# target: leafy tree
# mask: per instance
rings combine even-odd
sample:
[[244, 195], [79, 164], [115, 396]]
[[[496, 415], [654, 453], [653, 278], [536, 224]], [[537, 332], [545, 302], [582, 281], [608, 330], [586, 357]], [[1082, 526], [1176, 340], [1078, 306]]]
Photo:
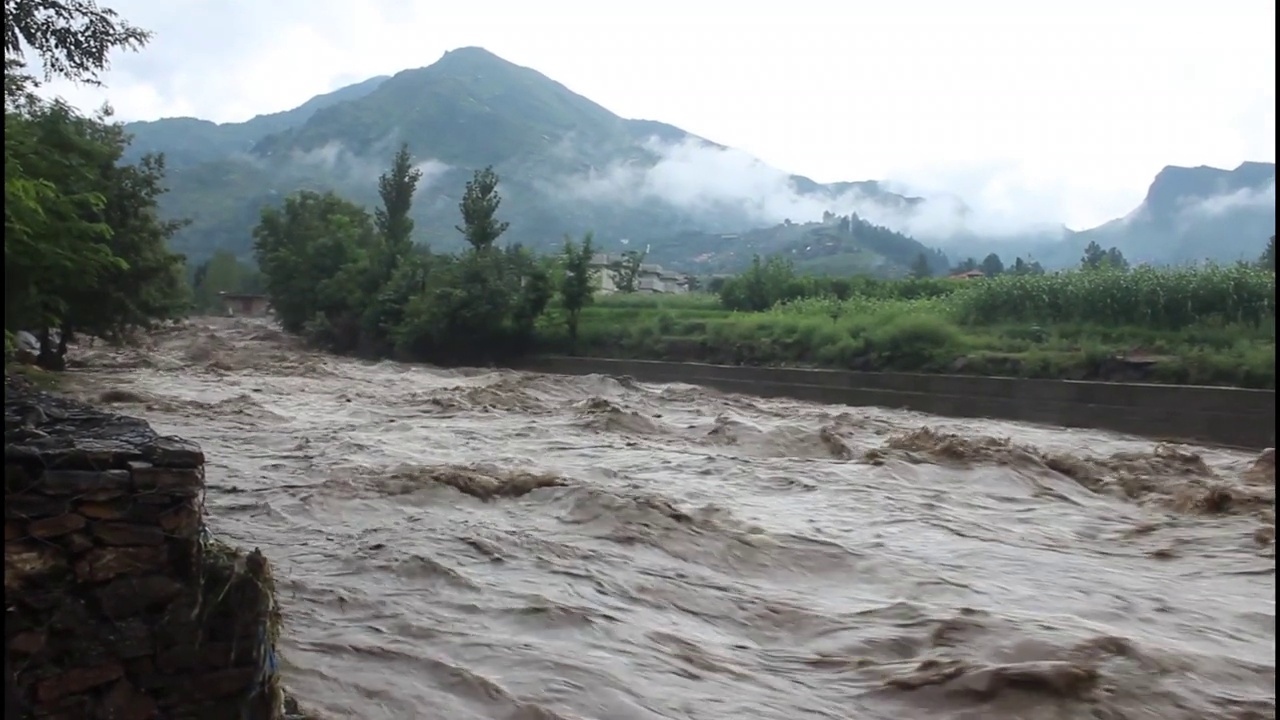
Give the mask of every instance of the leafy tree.
[[370, 252], [376, 245], [376, 231], [369, 215], [363, 208], [334, 194], [303, 191], [288, 197], [282, 208], [266, 207], [254, 232], [254, 249], [276, 317], [287, 332], [301, 332], [310, 322], [316, 336], [329, 335], [338, 323], [346, 324], [352, 314], [358, 312], [361, 296], [358, 277], [367, 265]]
[[414, 195], [423, 172], [414, 166], [406, 143], [395, 155], [390, 170], [379, 177], [379, 193], [383, 206], [375, 210], [375, 225], [384, 243], [386, 259], [384, 271], [388, 279], [401, 260], [410, 254], [412, 247], [412, 235], [414, 223], [410, 215]]
[[1106, 251], [1095, 241], [1090, 241], [1086, 247], [1083, 255], [1081, 259], [1081, 268], [1088, 270], [1097, 269], [1101, 267], [1106, 257]]
[[639, 274], [647, 253], [632, 250], [623, 252], [620, 259], [611, 263], [609, 269], [610, 275], [616, 290], [621, 293], [633, 293], [637, 291]]
[[920, 253], [912, 264], [910, 270], [910, 277], [915, 278], [927, 278], [933, 276], [933, 271], [930, 265], [929, 259], [924, 252]]
[[1124, 271], [1129, 270], [1129, 263], [1118, 248], [1112, 247], [1107, 250], [1104, 261], [1105, 266], [1115, 270]]
[[466, 188], [460, 207], [464, 224], [459, 228], [472, 246], [459, 256], [435, 256], [422, 290], [404, 306], [403, 321], [392, 331], [398, 352], [417, 358], [440, 360], [491, 361], [502, 356], [526, 351], [531, 345], [535, 320], [543, 312], [552, 295], [549, 271], [522, 248], [512, 247], [503, 252], [493, 252], [493, 243], [509, 226], [494, 217], [502, 199], [497, 192], [498, 176], [489, 168], [477, 172]]
[[1006, 270], [1003, 262], [998, 255], [994, 253], [989, 253], [983, 260], [979, 268], [986, 277], [995, 277], [1001, 274]]
[[732, 310], [756, 312], [766, 310], [780, 302], [806, 296], [807, 292], [803, 281], [797, 277], [794, 266], [789, 260], [778, 256], [773, 256], [763, 259], [758, 255], [753, 258], [751, 267], [741, 275], [725, 280], [718, 293], [723, 306]]
[[[5, 0], [5, 219], [6, 331], [18, 328], [37, 329], [41, 338], [40, 362], [50, 367], [62, 367], [67, 342], [77, 330], [112, 337], [176, 315], [185, 308], [185, 289], [181, 273], [182, 259], [167, 250], [168, 240], [183, 223], [160, 221], [155, 207], [163, 191], [164, 159], [148, 155], [135, 165], [122, 162], [129, 140], [120, 125], [111, 121], [109, 109], [89, 118], [62, 102], [42, 100], [35, 92], [41, 81], [25, 72], [28, 55], [40, 60], [45, 81], [58, 77], [95, 85], [113, 50], [140, 48], [151, 35], [122, 21], [116, 13], [87, 0]], [[50, 346], [51, 329], [61, 329], [58, 348]]]
[[980, 266], [978, 262], [975, 258], [970, 257], [965, 259], [953, 267], [951, 271], [952, 274], [961, 274], [973, 271], [978, 270]]
[[565, 320], [570, 339], [571, 347], [576, 347], [580, 314], [583, 308], [590, 304], [594, 298], [595, 280], [592, 273], [591, 262], [594, 253], [592, 233], [587, 233], [580, 243], [575, 244], [571, 237], [566, 237], [562, 252], [563, 276], [560, 286], [561, 305], [566, 313]]
[[1015, 275], [1043, 275], [1045, 272], [1043, 267], [1038, 262], [1025, 260], [1019, 256], [1015, 261], [1014, 267], [1009, 271]]
[[109, 150], [91, 139], [85, 119], [65, 104], [32, 102], [20, 112], [6, 111], [5, 124], [6, 186], [5, 219], [5, 321], [7, 329], [57, 327], [68, 310], [66, 290], [74, 284], [92, 284], [124, 263], [108, 247], [111, 230], [100, 217], [107, 200], [95, 171], [109, 158]]
[[6, 71], [12, 71], [24, 65], [28, 50], [40, 60], [46, 81], [58, 77], [82, 83], [98, 85], [100, 73], [108, 68], [111, 53], [117, 49], [137, 50], [151, 39], [151, 33], [128, 24], [113, 10], [99, 7], [93, 0], [5, 0], [4, 7]]
[[1276, 269], [1275, 248], [1275, 235], [1272, 235], [1269, 239], [1267, 244], [1262, 254], [1260, 255], [1258, 263], [1260, 267], [1274, 271]]
[[[379, 240], [362, 272], [367, 273], [358, 280], [363, 295], [359, 303], [363, 307], [357, 344], [367, 354], [385, 354], [391, 351], [391, 331], [403, 318], [403, 309], [409, 300], [405, 293], [413, 286], [422, 284], [414, 278], [423, 278], [430, 256], [429, 251], [415, 255], [412, 237], [414, 222], [410, 215], [414, 196], [422, 175], [405, 144], [396, 153], [388, 170], [380, 176], [378, 186], [382, 206], [374, 210], [374, 222]], [[405, 274], [398, 273], [405, 262], [414, 265]], [[355, 267], [347, 272], [358, 272]]]
[[1105, 250], [1096, 242], [1091, 241], [1086, 247], [1081, 262], [1081, 268], [1085, 270], [1095, 270], [1108, 268], [1121, 271], [1128, 271], [1129, 263], [1120, 250], [1115, 247]]
[[537, 318], [544, 312], [555, 292], [551, 279], [551, 261], [540, 261], [529, 251], [518, 244], [507, 248], [505, 253], [507, 261], [507, 273], [517, 289], [512, 313], [513, 341], [522, 351], [527, 342], [532, 340]]
[[490, 166], [475, 172], [473, 179], [467, 182], [460, 208], [463, 219], [463, 225], [456, 228], [476, 252], [488, 250], [493, 244], [509, 227], [509, 223], [496, 220], [496, 213], [501, 203], [501, 196], [495, 191], [500, 179]]
[[190, 306], [184, 276], [184, 259], [168, 250], [169, 241], [187, 222], [160, 220], [157, 211], [158, 200], [164, 192], [164, 156], [147, 154], [135, 165], [121, 163], [127, 139], [120, 125], [96, 121], [89, 124], [107, 153], [98, 169], [105, 201], [98, 217], [112, 231], [106, 247], [123, 262], [108, 268], [94, 284], [77, 283], [68, 289], [69, 310], [62, 324], [60, 355], [65, 354], [65, 344], [75, 329], [108, 338], [118, 338], [132, 328], [150, 328], [154, 322], [181, 317]]
[[[110, 122], [108, 111], [94, 118], [84, 117], [61, 102], [44, 102], [28, 97], [6, 110], [6, 329], [37, 329], [42, 339], [40, 361], [45, 367], [62, 368], [68, 342], [78, 330], [114, 339], [124, 336], [132, 328], [146, 328], [156, 321], [176, 317], [186, 309], [186, 291], [182, 276], [182, 258], [168, 251], [168, 241], [183, 223], [159, 220], [156, 203], [165, 190], [163, 157], [149, 155], [133, 166], [121, 160], [129, 139], [119, 124]], [[53, 327], [61, 330], [56, 349], [48, 342]]]

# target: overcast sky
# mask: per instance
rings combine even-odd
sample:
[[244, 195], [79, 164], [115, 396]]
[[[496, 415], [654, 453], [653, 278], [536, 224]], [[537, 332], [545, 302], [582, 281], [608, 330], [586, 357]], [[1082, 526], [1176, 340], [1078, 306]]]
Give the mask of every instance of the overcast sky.
[[623, 116], [662, 120], [718, 142], [742, 148], [773, 165], [823, 181], [890, 178], [920, 190], [955, 192], [971, 204], [1001, 208], [1028, 218], [1086, 227], [1124, 214], [1139, 203], [1154, 173], [1167, 164], [1233, 167], [1244, 160], [1275, 161], [1276, 13], [1272, 0], [1105, 0], [968, 0], [709, 2], [590, 3], [579, 0], [491, 0], [471, 6], [403, 0], [98, 0], [157, 36], [142, 53], [117, 56], [105, 91], [59, 84], [54, 91], [83, 107], [109, 100], [125, 120], [185, 115], [229, 122], [290, 108], [313, 96], [372, 76], [432, 64], [446, 50], [474, 44], [542, 72]]

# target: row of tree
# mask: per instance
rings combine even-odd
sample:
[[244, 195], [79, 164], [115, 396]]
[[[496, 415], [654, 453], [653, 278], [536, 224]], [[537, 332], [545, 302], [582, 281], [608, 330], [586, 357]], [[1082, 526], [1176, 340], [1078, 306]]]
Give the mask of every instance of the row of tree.
[[[1007, 273], [1018, 275], [1037, 275], [1044, 274], [1046, 270], [1037, 262], [1018, 257], [1012, 266], [1006, 266], [997, 253], [990, 253], [980, 262], [973, 258], [968, 258], [954, 266], [949, 273], [954, 275], [978, 271], [988, 278]], [[1096, 242], [1091, 241], [1085, 248], [1078, 268], [1084, 271], [1106, 269], [1125, 271], [1130, 270], [1130, 263], [1120, 250], [1114, 246], [1106, 249]], [[1275, 270], [1275, 261], [1274, 236], [1272, 236], [1257, 261], [1257, 266]], [[922, 256], [913, 264], [912, 275], [916, 277], [929, 277], [931, 273], [927, 260]]]
[[576, 337], [578, 313], [593, 299], [596, 279], [590, 266], [594, 252], [590, 234], [578, 242], [567, 238], [559, 256], [539, 257], [517, 245], [499, 247], [496, 243], [509, 226], [496, 215], [501, 204], [497, 176], [490, 167], [476, 172], [466, 186], [459, 207], [463, 224], [456, 227], [468, 243], [462, 253], [438, 253], [411, 240], [414, 225], [409, 213], [421, 174], [405, 146], [379, 180], [380, 206], [372, 213], [334, 193], [300, 192], [287, 198], [281, 207], [265, 208], [254, 232], [254, 250], [264, 285], [281, 326], [335, 352], [442, 362], [489, 362], [530, 350], [536, 323], [557, 294], [572, 336]]
[[[185, 313], [188, 306], [183, 258], [168, 250], [168, 241], [183, 223], [160, 219], [156, 202], [163, 192], [164, 160], [150, 154], [134, 165], [121, 161], [129, 139], [107, 108], [89, 116], [61, 101], [41, 98], [36, 91], [55, 77], [96, 85], [112, 50], [141, 48], [151, 36], [88, 0], [5, 0], [5, 314], [6, 348], [11, 348], [16, 330], [32, 330], [40, 337], [40, 364], [54, 368], [63, 366], [67, 343], [77, 331], [111, 338]], [[28, 60], [34, 58], [44, 70], [40, 78], [28, 71]]]

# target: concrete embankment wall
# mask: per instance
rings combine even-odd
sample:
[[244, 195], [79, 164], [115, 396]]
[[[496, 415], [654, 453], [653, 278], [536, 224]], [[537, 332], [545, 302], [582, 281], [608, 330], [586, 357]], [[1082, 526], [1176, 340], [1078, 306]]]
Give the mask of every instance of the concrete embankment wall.
[[132, 720], [240, 718], [244, 720], [275, 720], [283, 714], [283, 699], [276, 679], [273, 641], [278, 622], [267, 561], [256, 551], [247, 555], [210, 539], [203, 524], [204, 457], [199, 447], [180, 439], [160, 437], [142, 420], [110, 415], [47, 395], [12, 390], [6, 378], [5, 421], [5, 481], [6, 719], [13, 710], [35, 718]]
[[771, 368], [574, 357], [538, 357], [522, 363], [520, 369], [559, 374], [599, 374], [632, 377], [643, 382], [679, 382], [753, 395], [786, 397], [824, 403], [898, 408], [957, 418], [987, 418], [1083, 428], [1095, 428], [1155, 438], [1255, 449], [1274, 446], [1276, 414], [1275, 391], [1212, 387], [1070, 381], [931, 374], [881, 373], [783, 368]]

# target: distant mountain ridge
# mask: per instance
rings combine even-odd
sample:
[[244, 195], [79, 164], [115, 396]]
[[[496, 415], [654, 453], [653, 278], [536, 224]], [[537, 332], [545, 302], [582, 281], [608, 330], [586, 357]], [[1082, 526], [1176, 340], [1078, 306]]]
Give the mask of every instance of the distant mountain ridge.
[[[194, 220], [175, 240], [175, 248], [198, 261], [220, 248], [247, 255], [260, 210], [299, 189], [333, 190], [370, 205], [376, 202], [376, 179], [402, 141], [422, 162], [424, 176], [415, 208], [420, 240], [445, 249], [461, 242], [454, 228], [460, 191], [474, 169], [492, 164], [502, 177], [503, 217], [511, 222], [508, 240], [542, 248], [557, 248], [564, 234], [593, 230], [606, 250], [643, 243], [652, 249], [654, 261], [685, 270], [731, 270], [748, 262], [753, 252], [834, 252], [819, 264], [895, 275], [905, 270], [904, 259], [928, 250], [932, 262], [946, 264], [926, 243], [852, 217], [854, 230], [838, 234], [816, 222], [825, 211], [850, 206], [850, 199], [887, 217], [913, 213], [930, 200], [891, 192], [877, 180], [825, 184], [770, 168], [721, 145], [660, 121], [625, 119], [538, 72], [474, 47], [449, 51], [433, 65], [374, 78], [313, 98], [297, 108], [221, 125], [188, 117], [127, 124], [135, 140], [130, 153], [165, 152], [170, 164], [169, 192], [162, 201], [162, 212]], [[1259, 244], [1274, 231], [1274, 163], [1246, 163], [1232, 172], [1207, 168], [1167, 168], [1158, 175], [1142, 207], [1128, 218], [1083, 232], [1030, 236], [1015, 244], [970, 237], [965, 247], [988, 247], [1007, 256], [1032, 254], [1049, 266], [1074, 264], [1088, 239], [1120, 247], [1128, 255], [1155, 255], [1160, 263], [1196, 258], [1204, 250], [1219, 256]], [[1265, 219], [1252, 208], [1264, 200], [1269, 177], [1271, 201], [1270, 229], [1258, 238]], [[730, 187], [735, 175], [749, 174], [758, 181], [745, 189]], [[1215, 236], [1223, 232], [1240, 233], [1234, 245]]]
[[312, 98], [295, 109], [257, 116], [245, 122], [217, 124], [211, 121], [187, 117], [129, 123], [127, 129], [135, 136], [129, 151], [130, 160], [149, 152], [164, 152], [170, 168], [223, 159], [232, 153], [250, 153], [261, 139], [306, 123], [317, 112], [327, 107], [363, 97], [374, 90], [386, 80], [388, 76], [379, 76]]
[[1275, 163], [1245, 162], [1231, 170], [1203, 166], [1193, 167], [1166, 166], [1154, 178], [1142, 203], [1127, 215], [1092, 229], [1070, 233], [1060, 242], [1041, 245], [1039, 253], [1049, 265], [1060, 266], [1077, 262], [1085, 247], [1093, 241], [1104, 247], [1117, 247], [1130, 261], [1157, 264], [1178, 264], [1208, 260], [1227, 262], [1256, 259], [1264, 248], [1267, 238], [1275, 234], [1275, 187], [1276, 167]]

